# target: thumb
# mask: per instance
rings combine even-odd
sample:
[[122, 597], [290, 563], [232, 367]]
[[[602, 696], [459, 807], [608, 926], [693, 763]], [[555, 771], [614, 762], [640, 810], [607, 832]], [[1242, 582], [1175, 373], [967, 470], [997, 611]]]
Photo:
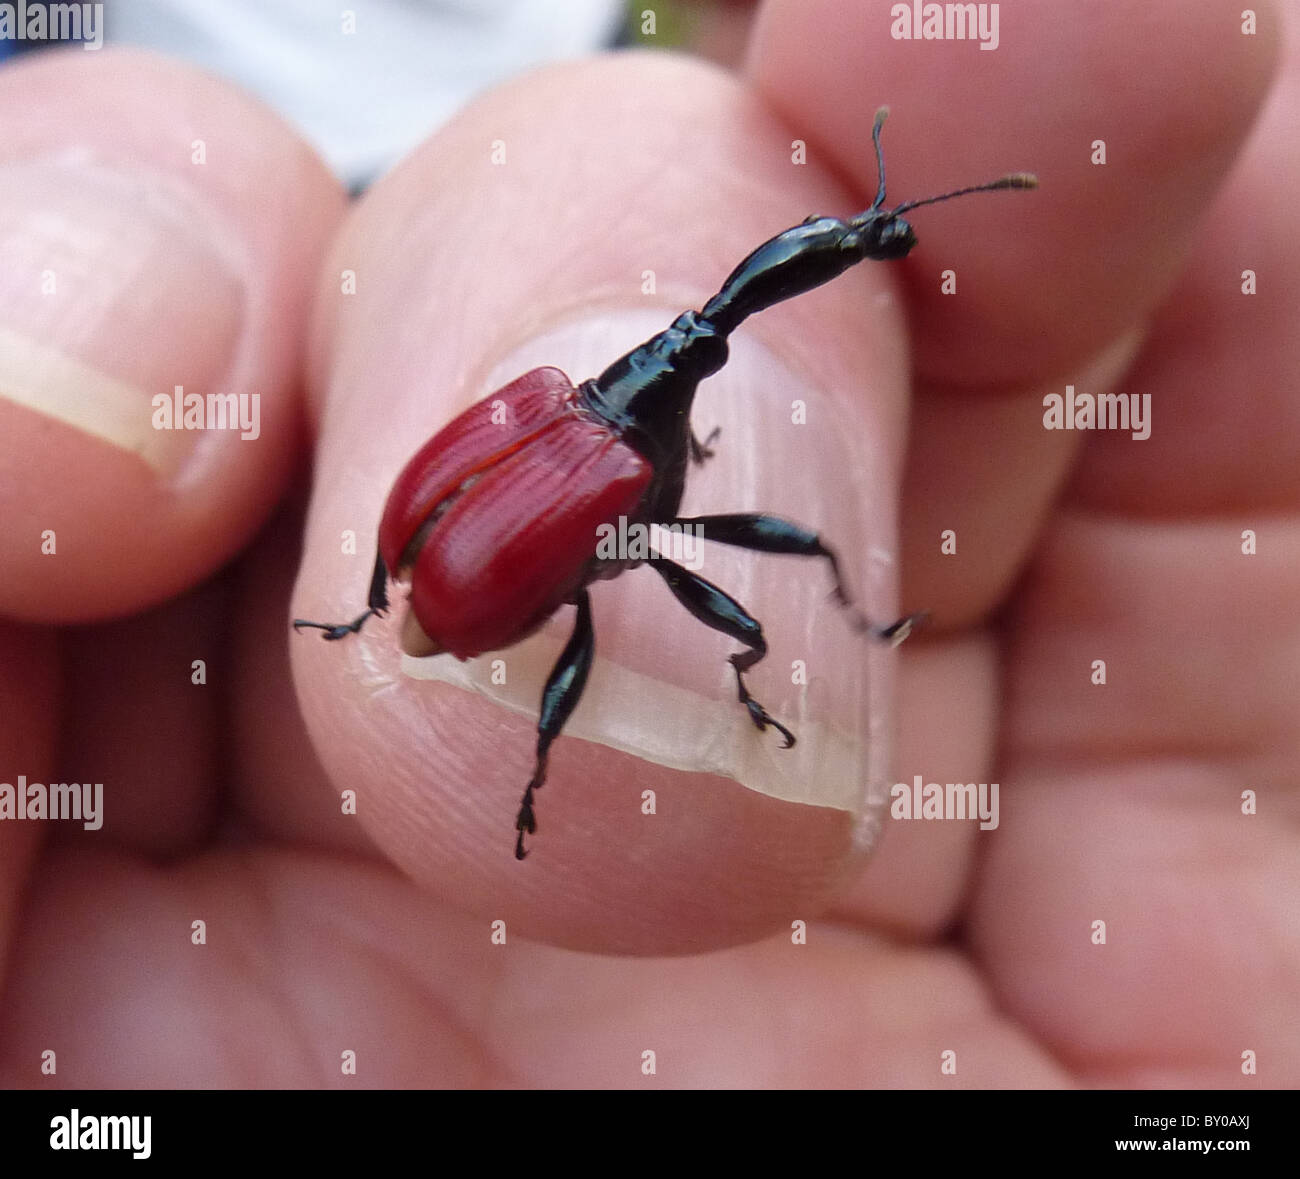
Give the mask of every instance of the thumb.
[[[848, 615], [833, 606], [828, 563], [706, 544], [700, 571], [761, 620], [770, 651], [746, 677], [748, 690], [800, 738], [792, 750], [750, 722], [727, 659], [741, 645], [690, 617], [648, 565], [592, 587], [596, 658], [584, 697], [552, 751], [528, 861], [513, 859], [514, 817], [532, 769], [541, 689], [574, 624], [566, 606], [531, 640], [463, 664], [448, 655], [417, 661], [398, 653], [406, 590], [390, 585], [393, 612], [341, 643], [319, 643], [309, 631], [293, 643], [295, 675], [308, 726], [337, 785], [359, 790], [358, 814], [374, 840], [404, 869], [450, 903], [514, 921], [524, 935], [593, 950], [659, 953], [711, 948], [759, 936], [818, 902], [869, 836], [883, 790], [888, 654], [854, 633]], [[315, 494], [294, 605], [298, 617], [340, 622], [363, 610], [377, 526], [390, 485], [412, 452], [456, 414], [534, 366], [555, 364], [577, 384], [708, 298], [751, 247], [816, 211], [853, 212], [854, 200], [812, 167], [791, 167], [788, 135], [737, 82], [695, 63], [632, 54], [532, 75], [483, 99], [367, 195], [337, 242], [320, 296], [311, 363], [319, 434]], [[683, 516], [764, 510], [805, 524], [838, 548], [847, 585], [869, 615], [892, 622], [893, 513], [904, 413], [905, 349], [885, 270], [861, 266], [832, 285], [758, 316], [732, 338], [732, 361], [701, 388], [692, 417], [700, 438], [721, 427], [715, 458], [689, 474]]]

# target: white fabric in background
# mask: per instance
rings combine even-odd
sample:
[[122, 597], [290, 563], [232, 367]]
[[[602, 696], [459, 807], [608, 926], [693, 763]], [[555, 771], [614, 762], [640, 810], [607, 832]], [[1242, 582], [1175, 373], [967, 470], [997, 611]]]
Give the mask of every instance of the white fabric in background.
[[[478, 92], [533, 65], [588, 54], [611, 43], [622, 22], [621, 0], [118, 0], [104, 10], [108, 43], [143, 45], [191, 61], [252, 91], [295, 123], [349, 187], [361, 186], [389, 167]], [[342, 32], [347, 13], [354, 13], [355, 33]]]

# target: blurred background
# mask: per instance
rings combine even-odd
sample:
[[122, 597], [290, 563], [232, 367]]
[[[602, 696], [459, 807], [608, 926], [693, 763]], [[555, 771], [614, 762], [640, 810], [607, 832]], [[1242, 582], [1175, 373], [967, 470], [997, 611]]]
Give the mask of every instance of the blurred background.
[[[258, 96], [294, 124], [353, 192], [361, 191], [477, 94], [511, 76], [542, 64], [621, 47], [673, 48], [734, 66], [740, 59], [756, 0], [341, 0], [107, 0], [78, 6], [86, 13], [82, 29], [68, 29], [68, 40], [144, 46], [194, 63]], [[14, 4], [19, 30], [0, 29], [0, 66], [23, 54], [67, 47], [65, 42], [41, 33], [51, 8], [70, 8], [41, 0]]]

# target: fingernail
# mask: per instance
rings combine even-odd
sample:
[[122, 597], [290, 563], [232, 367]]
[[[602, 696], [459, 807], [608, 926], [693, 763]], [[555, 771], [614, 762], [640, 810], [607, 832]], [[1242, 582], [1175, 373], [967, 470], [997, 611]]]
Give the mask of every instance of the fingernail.
[[[563, 732], [675, 769], [721, 775], [768, 796], [862, 814], [884, 798], [888, 652], [854, 631], [852, 615], [831, 601], [832, 575], [825, 559], [765, 555], [707, 542], [673, 557], [735, 598], [763, 624], [769, 654], [745, 676], [749, 691], [798, 738], [787, 750], [775, 730], [758, 731], [738, 699], [735, 673], [727, 659], [743, 645], [697, 621], [677, 602], [651, 562], [591, 586], [596, 656], [585, 694]], [[720, 425], [715, 457], [689, 471], [682, 516], [764, 510], [796, 520], [835, 545], [857, 606], [893, 622], [894, 489], [873, 401], [858, 390], [837, 397], [817, 387], [752, 335], [733, 337], [730, 363], [699, 388], [691, 418], [700, 439]], [[571, 632], [574, 611], [565, 607], [537, 634], [517, 646], [463, 663], [447, 657], [401, 660], [404, 675], [448, 683], [486, 696], [512, 712], [536, 718], [544, 684]], [[672, 320], [661, 308], [571, 322], [520, 347], [477, 382], [481, 396], [541, 364], [555, 364], [579, 384]]]
[[126, 174], [82, 160], [41, 160], [0, 168], [0, 396], [135, 455], [162, 478], [175, 477], [204, 432], [155, 429], [152, 399], [160, 394], [172, 397], [176, 386], [204, 395], [219, 390], [236, 349], [244, 316], [245, 290], [234, 264], [219, 246], [226, 236], [222, 224], [172, 181]]

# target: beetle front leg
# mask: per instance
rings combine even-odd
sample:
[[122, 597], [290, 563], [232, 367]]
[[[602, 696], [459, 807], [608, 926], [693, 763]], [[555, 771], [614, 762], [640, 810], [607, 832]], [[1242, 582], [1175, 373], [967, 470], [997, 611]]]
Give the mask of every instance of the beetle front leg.
[[582, 696], [594, 656], [594, 633], [592, 625], [588, 592], [584, 587], [576, 597], [577, 615], [573, 632], [547, 680], [543, 693], [538, 729], [537, 758], [534, 773], [526, 788], [516, 822], [518, 832], [515, 853], [517, 860], [525, 858], [524, 835], [535, 833], [534, 792], [545, 783], [549, 746], [559, 734]]
[[692, 615], [707, 626], [742, 642], [749, 650], [731, 655], [728, 659], [736, 673], [739, 701], [746, 707], [755, 726], [761, 731], [771, 726], [785, 737], [783, 748], [790, 748], [797, 742], [792, 732], [773, 718], [761, 704], [749, 694], [742, 675], [766, 656], [767, 648], [761, 625], [738, 602], [712, 583], [665, 558], [657, 558], [650, 563], [665, 580], [673, 594]]
[[[852, 601], [843, 582], [836, 553], [817, 534], [794, 523], [771, 515], [752, 513], [739, 513], [677, 519], [673, 523], [692, 527], [692, 531], [702, 539], [766, 553], [820, 557], [829, 562], [834, 580], [833, 594], [839, 604], [852, 609]], [[874, 623], [859, 611], [854, 610], [854, 627], [894, 646], [902, 642], [928, 615], [925, 611], [916, 612], [885, 626]]]
[[310, 628], [321, 629], [325, 632], [322, 637], [326, 640], [338, 640], [349, 634], [358, 633], [366, 620], [373, 615], [383, 615], [389, 608], [387, 589], [388, 572], [381, 555], [377, 553], [368, 596], [368, 609], [350, 623], [342, 624], [328, 624], [298, 619], [293, 620], [293, 629]]

